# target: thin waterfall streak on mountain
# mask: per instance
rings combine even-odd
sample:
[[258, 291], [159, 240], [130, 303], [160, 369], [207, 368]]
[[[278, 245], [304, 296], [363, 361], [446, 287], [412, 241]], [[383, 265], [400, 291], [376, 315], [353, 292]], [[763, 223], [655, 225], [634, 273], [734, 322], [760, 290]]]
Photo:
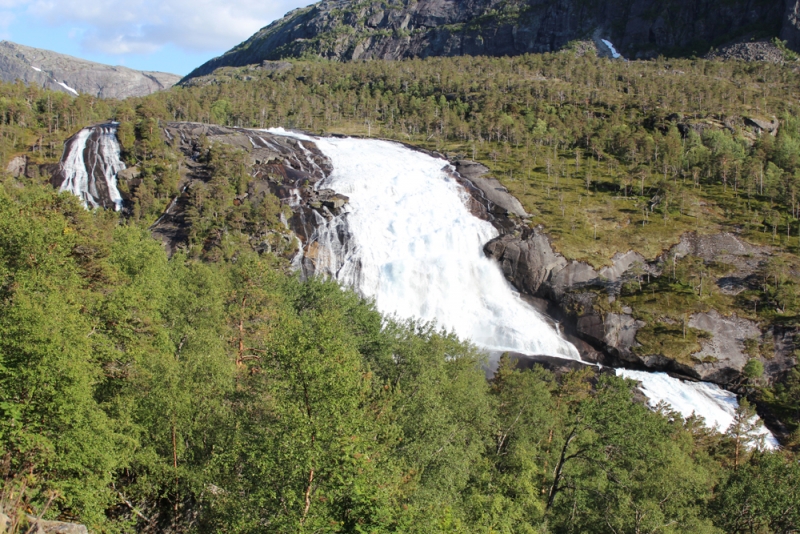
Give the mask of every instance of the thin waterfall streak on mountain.
[[[665, 402], [684, 417], [688, 417], [694, 414], [705, 419], [707, 426], [714, 428], [721, 432], [726, 432], [733, 422], [738, 404], [736, 395], [717, 386], [709, 383], [684, 381], [671, 377], [665, 373], [653, 373], [620, 369], [616, 369], [616, 375], [632, 379], [641, 383], [640, 388], [648, 399], [651, 406], [655, 407], [660, 402]], [[765, 438], [765, 447], [771, 449], [779, 448], [779, 444], [776, 439], [767, 429], [762, 427], [761, 433]]]
[[63, 176], [60, 191], [68, 191], [80, 198], [87, 209], [101, 207], [113, 207], [117, 212], [122, 208], [123, 200], [117, 186], [117, 174], [126, 167], [120, 158], [121, 149], [116, 137], [117, 124], [88, 127], [82, 130], [67, 142], [59, 173]]
[[[317, 147], [333, 162], [333, 173], [318, 186], [350, 197], [343, 214], [328, 220], [320, 216], [317, 229], [308, 246], [306, 258], [314, 257], [316, 274], [331, 277], [375, 301], [381, 312], [433, 322], [490, 351], [509, 351], [579, 360], [578, 350], [558, 334], [541, 315], [518, 297], [504, 277], [498, 265], [483, 254], [483, 245], [498, 235], [491, 224], [472, 215], [468, 208], [468, 193], [446, 173], [447, 162], [394, 143], [375, 140], [314, 138]], [[271, 129], [272, 133], [287, 135], [285, 131]]]

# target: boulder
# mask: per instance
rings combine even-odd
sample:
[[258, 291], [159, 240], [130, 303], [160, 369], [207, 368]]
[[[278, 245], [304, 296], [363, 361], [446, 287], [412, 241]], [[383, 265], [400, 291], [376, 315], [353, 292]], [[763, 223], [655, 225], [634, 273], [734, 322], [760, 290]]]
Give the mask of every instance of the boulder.
[[561, 255], [554, 252], [548, 239], [542, 232], [533, 231], [525, 238], [512, 235], [507, 235], [496, 238], [485, 245], [484, 250], [487, 256], [499, 262], [506, 278], [519, 290], [532, 296], [546, 296], [550, 291], [550, 280], [553, 273], [559, 272], [568, 265], [567, 260]]
[[7, 167], [6, 172], [16, 179], [24, 175], [25, 175], [28, 162], [27, 156], [21, 155], [13, 158], [9, 163]]
[[774, 135], [777, 131], [780, 125], [779, 121], [776, 119], [769, 121], [761, 119], [749, 117], [744, 117], [744, 121], [746, 126], [752, 127], [764, 132], [769, 133]]
[[261, 63], [260, 68], [268, 72], [273, 73], [285, 72], [290, 70], [293, 68], [293, 64], [288, 62], [282, 61], [272, 61], [266, 60]]
[[28, 516], [28, 520], [31, 525], [29, 532], [32, 534], [88, 534], [87, 526], [80, 524], [55, 521], [40, 520], [32, 516]]
[[687, 326], [709, 332], [712, 337], [701, 341], [701, 350], [691, 356], [700, 362], [693, 367], [699, 378], [718, 383], [729, 383], [736, 379], [750, 357], [745, 351], [745, 340], [760, 338], [761, 332], [756, 322], [733, 315], [726, 318], [713, 309], [706, 313], [698, 313], [691, 316]]
[[120, 171], [117, 176], [118, 181], [132, 181], [140, 177], [141, 171], [139, 167], [135, 166], [133, 167], [127, 168]]

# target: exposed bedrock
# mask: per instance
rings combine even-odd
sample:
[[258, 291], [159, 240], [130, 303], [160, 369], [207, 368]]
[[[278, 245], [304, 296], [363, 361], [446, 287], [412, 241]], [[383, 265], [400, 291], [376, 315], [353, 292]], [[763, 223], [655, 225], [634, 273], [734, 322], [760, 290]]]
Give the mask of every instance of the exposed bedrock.
[[745, 287], [769, 253], [767, 249], [753, 246], [728, 233], [704, 236], [689, 234], [683, 236], [680, 242], [651, 263], [636, 252], [617, 253], [609, 265], [598, 270], [583, 262], [569, 261], [553, 249], [549, 239], [541, 227], [531, 229], [518, 227], [518, 231], [504, 234], [485, 245], [485, 254], [499, 263], [507, 279], [521, 292], [547, 301], [549, 313], [563, 322], [566, 332], [585, 342], [576, 344], [585, 359], [617, 367], [628, 367], [670, 372], [727, 386], [735, 385], [741, 378], [741, 371], [752, 356], [746, 346], [769, 346], [769, 353], [761, 353], [767, 379], [776, 379], [796, 363], [793, 329], [770, 327], [763, 331], [756, 322], [734, 315], [726, 316], [713, 309], [704, 313], [695, 313], [690, 317], [688, 325], [708, 334], [700, 342], [701, 349], [691, 356], [692, 364], [682, 363], [661, 354], [643, 354], [636, 334], [648, 323], [637, 318], [637, 311], [625, 306], [616, 311], [608, 311], [608, 305], [616, 300], [623, 284], [643, 276], [661, 276], [666, 259], [693, 255], [708, 261], [721, 261], [733, 266], [736, 271], [716, 282], [722, 291], [736, 293]]
[[[287, 232], [282, 238], [288, 238], [290, 229], [304, 244], [312, 233], [319, 217], [332, 216], [348, 199], [327, 190], [315, 191], [315, 185], [329, 175], [332, 169], [330, 161], [319, 151], [314, 143], [261, 131], [187, 122], [170, 122], [162, 125], [162, 131], [168, 144], [180, 150], [186, 159], [179, 194], [152, 227], [153, 233], [163, 241], [171, 253], [188, 243], [190, 223], [186, 218], [186, 210], [192, 190], [198, 183], [210, 180], [211, 169], [202, 160], [203, 140], [210, 144], [221, 143], [243, 151], [249, 156], [249, 170], [252, 178], [246, 191], [236, 202], [262, 203], [267, 195], [274, 195], [292, 210], [292, 217], [284, 222]], [[271, 245], [275, 235], [250, 235], [251, 243], [256, 250], [284, 253]], [[287, 251], [295, 248], [286, 242]]]

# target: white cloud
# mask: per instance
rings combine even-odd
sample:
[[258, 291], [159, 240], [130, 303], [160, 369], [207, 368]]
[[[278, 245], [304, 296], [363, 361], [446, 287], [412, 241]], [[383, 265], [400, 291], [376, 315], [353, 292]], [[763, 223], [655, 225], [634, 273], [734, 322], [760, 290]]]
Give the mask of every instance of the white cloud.
[[[10, 39], [11, 35], [9, 29], [12, 24], [15, 20], [15, 16], [13, 12], [10, 11], [0, 10], [0, 39]], [[0, 1], [0, 7], [2, 4]]]
[[89, 51], [113, 55], [152, 53], [169, 43], [188, 52], [210, 52], [228, 49], [246, 39], [261, 28], [294, 8], [309, 5], [314, 0], [237, 0], [223, 2], [219, 0], [0, 0], [0, 9], [27, 6], [26, 13], [53, 26], [69, 25], [71, 34]]

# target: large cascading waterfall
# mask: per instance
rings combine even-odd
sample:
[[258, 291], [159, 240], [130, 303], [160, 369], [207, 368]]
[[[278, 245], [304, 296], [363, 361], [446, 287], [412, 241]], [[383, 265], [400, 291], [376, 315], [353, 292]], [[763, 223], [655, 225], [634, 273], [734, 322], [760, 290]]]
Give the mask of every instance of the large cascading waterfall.
[[[317, 231], [306, 246], [307, 260], [314, 262], [316, 274], [329, 276], [375, 300], [380, 311], [401, 317], [433, 320], [487, 350], [580, 359], [576, 349], [562, 338], [546, 319], [521, 300], [505, 280], [498, 265], [484, 256], [483, 245], [498, 234], [491, 224], [472, 215], [467, 208], [467, 192], [446, 172], [447, 162], [397, 144], [383, 141], [341, 138], [313, 138], [275, 128], [272, 133], [292, 136], [314, 142], [333, 163], [333, 173], [317, 188], [328, 188], [349, 197], [350, 201], [342, 215], [328, 219], [319, 216]], [[619, 369], [616, 374], [640, 381], [642, 390], [653, 406], [662, 400], [687, 417], [693, 413], [705, 418], [708, 424], [724, 432], [731, 423], [738, 404], [735, 395], [711, 384], [682, 381], [662, 373], [651, 373]], [[778, 447], [774, 437], [764, 429], [766, 447]]]
[[117, 187], [117, 174], [126, 167], [120, 158], [120, 146], [116, 137], [117, 123], [110, 123], [101, 125], [85, 128], [66, 142], [64, 155], [55, 179], [60, 181], [60, 190], [70, 192], [79, 197], [87, 208], [95, 208], [100, 207], [113, 209], [117, 211], [121, 209], [123, 201]]
[[572, 359], [581, 359], [575, 347], [563, 339], [549, 322], [515, 294], [496, 263], [484, 256], [483, 245], [498, 234], [491, 224], [472, 215], [467, 206], [467, 193], [446, 171], [447, 162], [394, 143], [375, 140], [341, 139], [313, 139], [318, 147], [333, 163], [333, 174], [318, 187], [331, 189], [351, 199], [342, 216], [321, 221], [308, 253], [315, 260], [317, 273], [327, 275], [375, 300], [380, 311], [401, 317], [432, 321], [490, 351], [511, 351], [533, 355], [546, 355]]

